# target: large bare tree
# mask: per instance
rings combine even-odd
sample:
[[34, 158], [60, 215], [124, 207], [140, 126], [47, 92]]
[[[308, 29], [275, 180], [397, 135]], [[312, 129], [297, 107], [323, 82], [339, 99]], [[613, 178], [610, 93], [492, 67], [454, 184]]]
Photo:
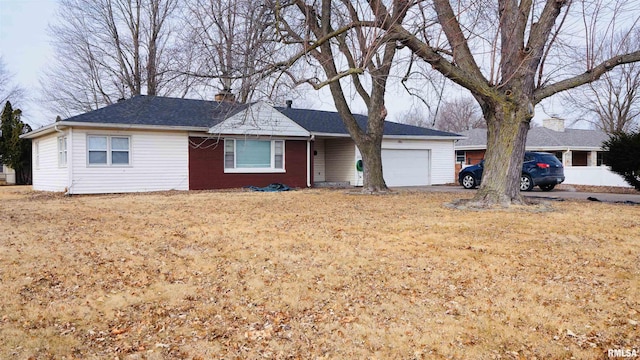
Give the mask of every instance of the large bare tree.
[[55, 51], [55, 60], [42, 79], [43, 97], [51, 109], [65, 116], [94, 109], [114, 102], [121, 98], [143, 94], [154, 95], [166, 94], [176, 91], [177, 82], [171, 70], [175, 68], [172, 51], [175, 41], [173, 31], [176, 25], [174, 21], [178, 0], [60, 0], [57, 21], [50, 27]]
[[[600, 45], [595, 34], [604, 34], [612, 39], [621, 34], [630, 34], [639, 24], [639, 14], [633, 1], [508, 0], [438, 0], [430, 1], [388, 0], [371, 0], [366, 3], [344, 0], [332, 2], [328, 0], [322, 2], [322, 12], [308, 10], [311, 6], [301, 0], [293, 1], [305, 16], [307, 29], [296, 29], [301, 34], [314, 33], [313, 27], [331, 20], [331, 9], [343, 8], [342, 14], [333, 18], [347, 19], [342, 23], [329, 25], [311, 41], [304, 42], [308, 55], [329, 42], [328, 38], [349, 38], [348, 34], [375, 26], [386, 31], [377, 35], [378, 41], [394, 41], [397, 48], [405, 47], [451, 81], [469, 91], [481, 107], [489, 131], [482, 186], [473, 200], [475, 206], [509, 205], [524, 202], [518, 188], [527, 134], [536, 104], [555, 94], [596, 81], [604, 74], [621, 65], [640, 61], [639, 43], [627, 52], [623, 50], [605, 59], [600, 59]], [[362, 68], [353, 63], [339, 71], [326, 67], [333, 62], [326, 58], [317, 57], [330, 80], [348, 74], [355, 78]], [[569, 61], [568, 53], [583, 53], [582, 62]], [[352, 7], [360, 10], [357, 14], [371, 14], [367, 19], [352, 16]], [[370, 121], [375, 122], [376, 109], [369, 106]], [[352, 49], [360, 49], [357, 44], [344, 44]], [[352, 136], [358, 138], [357, 129], [353, 129]], [[340, 83], [333, 81], [333, 88], [337, 88]], [[335, 100], [339, 91], [332, 91]]]
[[253, 100], [268, 98], [274, 100], [283, 93], [278, 89], [287, 87], [286, 82], [276, 82], [273, 73], [262, 71], [283, 55], [281, 45], [276, 42], [273, 29], [274, 17], [273, 10], [259, 1], [243, 0], [186, 0], [186, 32], [182, 35], [185, 39], [183, 56], [188, 55], [192, 59], [183, 72], [197, 80], [201, 87], [214, 87], [216, 91], [223, 90], [232, 92], [236, 101], [243, 103]]
[[436, 116], [435, 127], [440, 130], [457, 133], [478, 128], [486, 128], [486, 123], [481, 115], [481, 111], [477, 103], [473, 99], [466, 97], [444, 101]]
[[[274, 3], [277, 12], [276, 25], [282, 42], [297, 47], [298, 53], [290, 59], [277, 65], [287, 68], [296, 62], [309, 65], [306, 77], [302, 77], [300, 72], [286, 72], [299, 83], [308, 83], [316, 89], [328, 87], [336, 107], [351, 137], [360, 151], [364, 165], [363, 180], [363, 192], [375, 193], [388, 190], [382, 174], [381, 148], [384, 122], [387, 115], [385, 103], [385, 94], [394, 58], [398, 50], [395, 38], [389, 33], [376, 26], [387, 22], [402, 23], [409, 8], [405, 2], [394, 2], [389, 8], [381, 4], [377, 6], [356, 1], [336, 1], [328, 0], [316, 1], [293, 0], [289, 3]], [[349, 98], [350, 94], [358, 97], [367, 107], [368, 123], [362, 127], [357, 123]]]
[[[612, 32], [619, 29], [611, 25], [612, 15], [622, 15], [627, 2], [550, 0], [544, 1], [522, 0], [477, 1], [465, 0], [435, 0], [431, 2], [418, 2], [416, 6], [422, 16], [435, 24], [429, 30], [424, 23], [403, 24], [398, 21], [381, 26], [396, 36], [401, 44], [407, 47], [450, 80], [469, 90], [481, 107], [488, 129], [488, 141], [482, 185], [473, 202], [479, 206], [501, 204], [505, 206], [524, 201], [519, 192], [519, 181], [527, 134], [536, 104], [557, 93], [593, 82], [618, 65], [640, 61], [638, 44], [631, 51], [616, 54], [599, 62], [594, 50], [599, 47], [590, 40], [595, 32]], [[583, 62], [573, 67], [563, 62], [562, 56], [569, 51], [581, 51], [584, 55]], [[565, 37], [565, 30], [572, 36], [577, 33], [585, 35], [586, 43], [585, 47], [572, 46], [570, 36]], [[628, 21], [629, 26], [637, 26], [638, 14], [636, 10]], [[378, 6], [378, 1], [372, 1], [372, 6]]]

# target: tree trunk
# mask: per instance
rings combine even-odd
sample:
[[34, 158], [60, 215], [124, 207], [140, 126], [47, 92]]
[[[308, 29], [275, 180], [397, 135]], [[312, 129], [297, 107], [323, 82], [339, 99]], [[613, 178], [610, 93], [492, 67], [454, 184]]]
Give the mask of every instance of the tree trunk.
[[365, 140], [356, 144], [361, 153], [363, 164], [363, 187], [362, 191], [365, 193], [379, 193], [388, 191], [383, 175], [381, 155], [381, 148], [382, 136], [370, 136], [365, 136]]
[[[384, 91], [380, 91], [374, 94], [369, 102], [368, 106], [369, 110], [366, 131], [359, 126], [348, 106], [340, 82], [335, 81], [328, 84], [337, 109], [351, 137], [360, 151], [363, 163], [363, 187], [362, 191], [365, 193], [383, 193], [388, 191], [383, 175], [381, 155], [381, 147], [383, 135], [384, 123], [387, 114], [384, 105]], [[331, 68], [327, 73], [334, 74], [338, 73]]]
[[487, 124], [487, 147], [481, 185], [472, 202], [479, 207], [485, 207], [497, 204], [506, 207], [512, 204], [524, 204], [523, 198], [520, 192], [520, 180], [527, 135], [530, 124], [530, 116], [528, 112], [527, 105], [497, 104], [484, 113]]

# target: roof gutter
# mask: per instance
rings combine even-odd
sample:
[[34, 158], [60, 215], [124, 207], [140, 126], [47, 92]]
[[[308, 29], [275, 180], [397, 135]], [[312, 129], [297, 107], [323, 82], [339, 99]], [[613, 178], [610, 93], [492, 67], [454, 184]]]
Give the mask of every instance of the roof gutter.
[[[420, 135], [383, 135], [383, 141], [384, 139], [415, 140], [463, 140], [468, 138], [462, 135], [450, 136], [442, 136]], [[348, 134], [333, 133], [317, 132], [311, 132], [311, 134], [320, 137], [346, 138], [352, 137]]]
[[[565, 146], [526, 146], [525, 149], [527, 151], [540, 151], [544, 152], [553, 151], [603, 151], [602, 147], [577, 146], [579, 147]], [[455, 148], [456, 150], [467, 151], [478, 151], [487, 149], [486, 145], [472, 145], [460, 146], [456, 145]]]
[[132, 124], [93, 123], [60, 121], [19, 136], [23, 138], [31, 139], [51, 133], [55, 131], [59, 131], [59, 128], [72, 127], [95, 128], [101, 128], [121, 130], [148, 130], [171, 131], [184, 131], [205, 132], [210, 128], [206, 127], [182, 126], [167, 126]]
[[405, 139], [412, 140], [410, 139], [421, 140], [462, 140], [467, 138], [463, 136], [440, 136], [420, 135], [383, 135], [383, 139]]

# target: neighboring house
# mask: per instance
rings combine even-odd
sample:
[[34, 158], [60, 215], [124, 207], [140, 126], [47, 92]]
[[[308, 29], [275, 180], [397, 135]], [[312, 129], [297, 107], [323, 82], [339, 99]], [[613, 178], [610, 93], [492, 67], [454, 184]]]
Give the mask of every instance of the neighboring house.
[[[360, 155], [337, 113], [301, 109], [273, 107], [263, 102], [251, 104], [236, 104], [224, 101], [204, 101], [151, 96], [138, 96], [103, 108], [63, 120], [33, 131], [22, 136], [33, 140], [33, 186], [34, 190], [61, 191], [76, 194], [236, 188], [252, 185], [263, 186], [278, 182], [294, 187], [311, 187], [323, 182], [336, 182], [362, 186], [362, 173], [355, 168]], [[382, 156], [385, 180], [389, 186], [425, 185], [451, 183], [454, 179], [454, 141], [464, 137], [455, 134], [417, 127], [385, 122]], [[356, 116], [363, 127], [366, 122], [366, 116]]]
[[[555, 154], [562, 162], [565, 167], [565, 184], [611, 186], [627, 186], [622, 177], [610, 171], [605, 162], [603, 147], [603, 142], [609, 138], [606, 133], [598, 130], [589, 130], [565, 128], [563, 119], [553, 118], [543, 120], [543, 127], [532, 127], [528, 132], [526, 144], [526, 150], [548, 152]], [[476, 164], [483, 159], [486, 149], [486, 129], [473, 129], [462, 133], [467, 138], [456, 143], [456, 163], [458, 168]]]
[[1, 160], [0, 161], [0, 184], [7, 184], [11, 185], [15, 184], [16, 181], [15, 176], [15, 171], [12, 169], [3, 164]]

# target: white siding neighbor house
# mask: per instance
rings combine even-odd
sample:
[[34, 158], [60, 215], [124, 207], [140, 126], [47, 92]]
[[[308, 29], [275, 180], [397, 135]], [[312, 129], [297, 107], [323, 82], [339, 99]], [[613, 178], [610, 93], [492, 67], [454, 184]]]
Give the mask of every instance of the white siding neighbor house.
[[15, 171], [11, 168], [10, 168], [5, 165], [0, 161], [0, 184], [15, 184], [16, 181], [15, 176]]
[[[611, 171], [606, 162], [605, 152], [602, 148], [603, 142], [609, 138], [604, 131], [594, 130], [565, 128], [563, 119], [555, 118], [543, 119], [543, 126], [531, 128], [527, 134], [526, 150], [552, 153], [563, 163], [565, 178], [564, 184], [583, 185], [630, 187], [621, 176]], [[461, 167], [477, 164], [483, 159], [486, 148], [486, 129], [473, 129], [462, 133], [467, 138], [456, 143], [457, 165]]]
[[[32, 140], [33, 154], [33, 186], [35, 190], [65, 192], [69, 194], [87, 194], [230, 188], [252, 185], [262, 186], [279, 181], [294, 187], [312, 187], [325, 182], [341, 182], [355, 186], [362, 185], [362, 171], [357, 165], [360, 155], [337, 113], [313, 110], [275, 107], [263, 102], [249, 104], [181, 99], [152, 96], [137, 96], [110, 106], [66, 119], [22, 135]], [[455, 134], [400, 124], [386, 123], [383, 141], [383, 172], [388, 186], [412, 186], [450, 183], [454, 181], [454, 141], [463, 138]], [[367, 118], [360, 115], [358, 120], [364, 128]]]

